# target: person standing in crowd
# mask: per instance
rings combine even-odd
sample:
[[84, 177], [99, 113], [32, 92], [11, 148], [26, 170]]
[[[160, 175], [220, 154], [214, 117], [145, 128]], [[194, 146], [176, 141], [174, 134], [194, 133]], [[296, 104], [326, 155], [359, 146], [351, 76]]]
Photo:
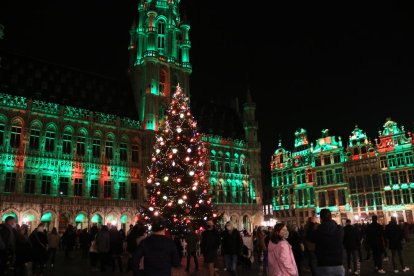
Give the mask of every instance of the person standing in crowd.
[[36, 275], [42, 275], [43, 273], [44, 268], [47, 261], [48, 253], [48, 240], [47, 236], [44, 232], [45, 227], [43, 223], [40, 223], [37, 228], [33, 231], [29, 238], [32, 245], [33, 262], [32, 266], [33, 274]]
[[198, 236], [194, 231], [192, 227], [189, 227], [188, 231], [185, 236], [186, 245], [187, 261], [186, 270], [188, 273], [190, 266], [191, 257], [193, 257], [195, 265], [195, 271], [198, 271], [198, 261], [196, 252], [197, 250], [197, 244], [199, 240]]
[[12, 216], [7, 216], [4, 223], [0, 225], [0, 276], [7, 271], [11, 263], [12, 263], [16, 248], [16, 236], [15, 232], [16, 224], [15, 218]]
[[176, 246], [178, 252], [179, 258], [179, 263], [181, 264], [182, 259], [183, 255], [183, 248], [184, 250], [182, 243], [181, 235], [177, 233], [178, 234], [173, 235], [173, 240]]
[[297, 267], [291, 246], [288, 242], [287, 239], [289, 235], [289, 231], [284, 223], [279, 223], [274, 227], [268, 247], [268, 261], [267, 276], [299, 276], [298, 272]]
[[91, 246], [90, 244], [89, 252], [91, 268], [92, 271], [97, 271], [97, 265], [99, 256], [96, 245], [96, 238], [98, 231], [98, 227], [95, 225], [93, 225], [89, 231], [90, 241]]
[[254, 260], [253, 253], [253, 242], [252, 237], [246, 229], [244, 229], [242, 233], [243, 233], [242, 236], [243, 245], [241, 261], [243, 265], [249, 269], [250, 269]]
[[96, 248], [99, 255], [99, 260], [101, 268], [101, 272], [105, 272], [106, 266], [110, 261], [110, 235], [108, 227], [105, 225], [103, 225], [98, 233], [96, 237]]
[[258, 262], [261, 263], [263, 262], [263, 255], [266, 248], [265, 244], [265, 240], [266, 234], [261, 226], [260, 225], [257, 229], [257, 234], [256, 232], [257, 238], [257, 248], [258, 258]]
[[[136, 250], [140, 244], [142, 240], [146, 238], [146, 234], [147, 230], [146, 226], [144, 226], [144, 224], [140, 222], [139, 222], [133, 226], [133, 228], [126, 238], [127, 242], [127, 244], [126, 249], [130, 256], [128, 260], [128, 262], [127, 271], [132, 270], [133, 262], [133, 255]], [[139, 266], [138, 270], [139, 269], [141, 268], [140, 264], [138, 264]]]
[[204, 257], [204, 262], [207, 263], [209, 276], [214, 276], [215, 273], [214, 264], [217, 258], [217, 251], [220, 245], [220, 236], [218, 232], [214, 227], [214, 224], [212, 220], [208, 220], [210, 221], [207, 221], [207, 228], [206, 230], [202, 232], [201, 242], [200, 247], [201, 247], [201, 251]]
[[87, 228], [84, 228], [79, 235], [79, 243], [81, 250], [82, 254], [82, 258], [86, 258], [88, 256], [89, 248], [90, 250], [91, 239], [90, 235], [87, 231]]
[[52, 268], [54, 267], [56, 252], [59, 245], [60, 239], [60, 237], [55, 226], [54, 226], [51, 232], [48, 236], [48, 252], [50, 259], [50, 267]]
[[74, 227], [70, 224], [67, 227], [67, 228], [62, 236], [62, 242], [65, 249], [65, 257], [68, 258], [72, 258], [71, 254], [76, 244], [76, 235]]
[[22, 276], [27, 275], [26, 264], [27, 263], [31, 261], [32, 261], [32, 246], [27, 236], [24, 235], [25, 231], [26, 231], [25, 227], [16, 227], [15, 235], [16, 239], [15, 264], [15, 275], [18, 276]]
[[374, 260], [374, 264], [377, 272], [383, 274], [387, 273], [383, 270], [382, 264], [382, 253], [383, 253], [385, 249], [384, 241], [385, 243], [384, 236], [384, 231], [383, 226], [377, 223], [378, 218], [375, 214], [373, 217], [372, 215], [372, 223], [368, 225], [367, 230], [366, 236], [367, 242], [369, 245], [372, 251]]
[[133, 269], [134, 275], [139, 275], [139, 269], [138, 265], [140, 262], [141, 258], [144, 258], [144, 272], [145, 276], [171, 276], [171, 267], [176, 267], [180, 266], [178, 252], [173, 240], [165, 236], [165, 229], [166, 227], [165, 222], [162, 217], [158, 217], [153, 220], [151, 227], [152, 233], [149, 237], [142, 240], [138, 248], [134, 253], [133, 258]]
[[110, 230], [109, 229], [110, 243], [110, 256], [111, 258], [112, 270], [114, 273], [117, 262], [119, 270], [121, 272], [123, 271], [122, 262], [121, 256], [123, 252], [123, 241], [121, 233], [117, 230], [116, 226], [112, 226]]
[[332, 276], [345, 276], [345, 271], [343, 265], [343, 229], [333, 220], [329, 209], [321, 209], [320, 214], [321, 224], [313, 231], [311, 233], [310, 239], [315, 242], [315, 252], [317, 263], [316, 271], [318, 276], [323, 276], [327, 275]]
[[402, 271], [405, 272], [409, 271], [410, 269], [404, 265], [404, 262], [402, 254], [402, 242], [404, 238], [404, 235], [402, 230], [397, 224], [396, 218], [395, 217], [391, 217], [391, 221], [390, 222], [386, 227], [385, 231], [385, 235], [388, 240], [388, 244], [390, 251], [391, 249], [392, 257], [392, 261], [394, 272], [397, 273], [399, 272], [395, 258], [398, 253], [398, 255]]
[[233, 226], [232, 222], [228, 221], [225, 226], [225, 230], [222, 234], [222, 252], [224, 255], [225, 265], [228, 271], [233, 275], [238, 275], [237, 268], [238, 256], [240, 256], [242, 252], [243, 242], [240, 234], [238, 230]]
[[308, 265], [311, 271], [312, 276], [316, 276], [316, 262], [315, 247], [315, 243], [310, 240], [311, 233], [316, 230], [316, 229], [318, 225], [316, 222], [316, 218], [317, 217], [313, 216], [308, 218], [306, 225], [305, 225], [303, 230], [304, 236], [303, 236], [306, 254], [307, 255]]
[[292, 225], [288, 230], [289, 230], [289, 236], [287, 240], [292, 247], [292, 251], [295, 259], [295, 262], [297, 266], [298, 274], [300, 276], [302, 275], [302, 262], [304, 251], [304, 246], [302, 238], [299, 233], [298, 228], [296, 225]]
[[406, 243], [408, 244], [410, 241], [410, 225], [406, 222], [404, 222], [403, 227], [404, 238]]
[[[346, 225], [343, 230], [344, 230], [344, 238], [343, 242], [347, 255], [347, 261], [348, 271], [350, 274], [353, 270], [355, 275], [359, 275], [358, 265], [357, 260], [357, 255], [359, 244], [359, 242], [357, 230], [354, 225], [353, 227], [351, 224], [351, 220], [347, 219], [346, 221]], [[351, 264], [351, 258], [352, 260], [353, 265], [353, 269], [352, 271]]]

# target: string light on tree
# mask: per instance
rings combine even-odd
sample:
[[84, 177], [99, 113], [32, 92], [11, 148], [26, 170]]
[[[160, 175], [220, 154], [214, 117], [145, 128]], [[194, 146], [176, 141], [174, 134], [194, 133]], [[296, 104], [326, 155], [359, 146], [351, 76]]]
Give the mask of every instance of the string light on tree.
[[148, 199], [147, 207], [143, 206], [142, 215], [149, 224], [155, 216], [161, 216], [166, 219], [167, 227], [174, 232], [182, 232], [191, 223], [195, 230], [206, 226], [206, 218], [211, 219], [218, 217], [216, 209], [211, 203], [211, 195], [209, 194], [208, 173], [205, 168], [208, 163], [208, 153], [201, 136], [197, 131], [197, 124], [192, 115], [188, 103], [188, 99], [178, 85], [166, 113], [166, 117], [156, 136], [149, 176], [147, 180]]

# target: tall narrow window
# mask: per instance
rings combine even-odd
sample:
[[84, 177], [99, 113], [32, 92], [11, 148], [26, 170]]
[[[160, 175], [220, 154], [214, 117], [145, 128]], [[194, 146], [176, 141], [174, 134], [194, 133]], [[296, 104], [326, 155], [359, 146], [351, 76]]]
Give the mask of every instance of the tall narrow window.
[[39, 149], [40, 141], [40, 130], [36, 129], [31, 129], [30, 132], [29, 144], [29, 148], [33, 150], [37, 150]]
[[97, 198], [98, 196], [99, 181], [97, 180], [91, 180], [90, 198], [91, 197]]
[[381, 158], [380, 156], [380, 167], [382, 168], [386, 168], [388, 164], [387, 162], [387, 158], [386, 156], [382, 156]]
[[123, 161], [127, 161], [127, 144], [125, 143], [121, 143], [120, 146], [120, 160]]
[[138, 162], [139, 158], [139, 149], [138, 145], [132, 145], [132, 162]]
[[346, 197], [345, 190], [341, 189], [342, 190], [338, 190], [338, 202], [340, 206], [346, 205]]
[[131, 199], [135, 200], [138, 199], [138, 183], [134, 182], [132, 183], [131, 184]]
[[126, 198], [126, 183], [124, 182], [119, 182], [119, 198], [124, 199]]
[[158, 35], [157, 44], [158, 50], [160, 54], [164, 54], [165, 42], [165, 22], [161, 20], [158, 23]]
[[393, 190], [394, 198], [394, 204], [398, 205], [401, 204], [402, 204], [401, 199], [401, 191], [399, 190]]
[[105, 146], [105, 156], [107, 159], [112, 160], [113, 156], [113, 142], [111, 141], [106, 141]]
[[326, 205], [326, 203], [325, 192], [320, 192], [319, 195], [319, 207], [325, 207]]
[[164, 70], [160, 70], [159, 77], [159, 85], [158, 90], [159, 88], [159, 94], [162, 96], [166, 96], [166, 72]]
[[85, 137], [81, 136], [79, 136], [77, 137], [76, 150], [76, 154], [79, 156], [84, 156], [85, 154]]
[[104, 181], [104, 198], [110, 198], [112, 195], [111, 191], [112, 189], [112, 182], [110, 181]]
[[4, 136], [5, 126], [4, 124], [0, 124], [0, 146], [3, 145], [4, 141]]
[[59, 195], [62, 196], [66, 196], [68, 195], [69, 179], [68, 177], [60, 177], [59, 180]]
[[10, 146], [14, 148], [19, 148], [20, 146], [21, 131], [21, 127], [15, 126], [14, 125], [11, 129]]
[[412, 164], [414, 163], [413, 160], [413, 156], [412, 152], [405, 152], [405, 160], [406, 164]]
[[16, 173], [13, 173], [9, 172], [7, 173], [6, 174], [6, 180], [4, 190], [4, 192], [15, 192], [16, 182]]
[[101, 141], [98, 139], [93, 139], [93, 144], [92, 153], [94, 158], [98, 158], [100, 157]]
[[317, 185], [323, 185], [325, 184], [323, 174], [323, 172], [321, 171], [317, 172], [316, 171]]
[[55, 133], [51, 131], [46, 131], [45, 140], [45, 151], [48, 152], [52, 152], [54, 151], [55, 141]]
[[340, 183], [344, 182], [343, 176], [343, 172], [342, 168], [338, 168], [336, 169], [335, 170], [335, 177], [336, 183]]
[[328, 191], [329, 206], [336, 206], [335, 191]]
[[35, 192], [35, 184], [36, 176], [33, 174], [27, 174], [26, 176], [24, 192], [30, 194], [34, 194]]
[[51, 176], [42, 176], [41, 190], [41, 194], [48, 195], [50, 194], [51, 188]]
[[72, 150], [72, 136], [69, 134], [64, 134], [63, 137], [62, 152], [65, 154], [70, 154]]
[[328, 185], [330, 184], [334, 184], [334, 180], [333, 171], [331, 170], [326, 170], [326, 180]]
[[82, 196], [83, 194], [83, 179], [76, 178], [75, 180], [74, 187], [74, 196]]

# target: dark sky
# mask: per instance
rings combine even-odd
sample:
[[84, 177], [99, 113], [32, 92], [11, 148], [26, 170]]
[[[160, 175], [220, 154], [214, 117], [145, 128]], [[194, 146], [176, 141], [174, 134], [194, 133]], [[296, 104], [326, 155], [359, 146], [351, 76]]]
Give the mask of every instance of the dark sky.
[[[280, 136], [287, 147], [292, 146], [295, 129], [302, 127], [308, 130], [310, 140], [315, 141], [324, 127], [346, 140], [356, 123], [374, 139], [388, 116], [405, 125], [407, 129], [413, 129], [413, 102], [414, 50], [414, 19], [409, 1], [388, 3], [364, 1], [340, 3], [309, 1], [303, 3], [296, 1], [253, 1], [247, 2], [230, 0], [220, 1], [182, 0], [191, 28], [189, 37], [192, 41], [191, 58], [193, 73], [191, 77], [191, 89], [192, 97], [199, 100], [219, 99], [223, 101], [237, 96], [243, 102], [248, 86], [257, 105], [257, 116], [260, 128], [259, 136], [263, 147], [263, 165], [267, 166]], [[136, 1], [118, 0], [29, 1], [13, 0], [2, 0], [0, 6], [0, 23], [6, 24], [4, 45], [18, 52], [89, 71], [121, 79], [126, 74], [128, 59], [129, 27], [136, 12]]]

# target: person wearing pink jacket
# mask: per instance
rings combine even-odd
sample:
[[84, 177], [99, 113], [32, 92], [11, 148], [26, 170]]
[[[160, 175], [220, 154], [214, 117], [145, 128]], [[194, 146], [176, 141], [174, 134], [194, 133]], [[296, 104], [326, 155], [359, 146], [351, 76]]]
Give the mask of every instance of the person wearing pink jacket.
[[283, 223], [278, 223], [274, 228], [268, 247], [268, 267], [267, 276], [298, 276], [298, 272], [293, 253], [290, 245], [287, 240], [289, 233], [285, 224]]

